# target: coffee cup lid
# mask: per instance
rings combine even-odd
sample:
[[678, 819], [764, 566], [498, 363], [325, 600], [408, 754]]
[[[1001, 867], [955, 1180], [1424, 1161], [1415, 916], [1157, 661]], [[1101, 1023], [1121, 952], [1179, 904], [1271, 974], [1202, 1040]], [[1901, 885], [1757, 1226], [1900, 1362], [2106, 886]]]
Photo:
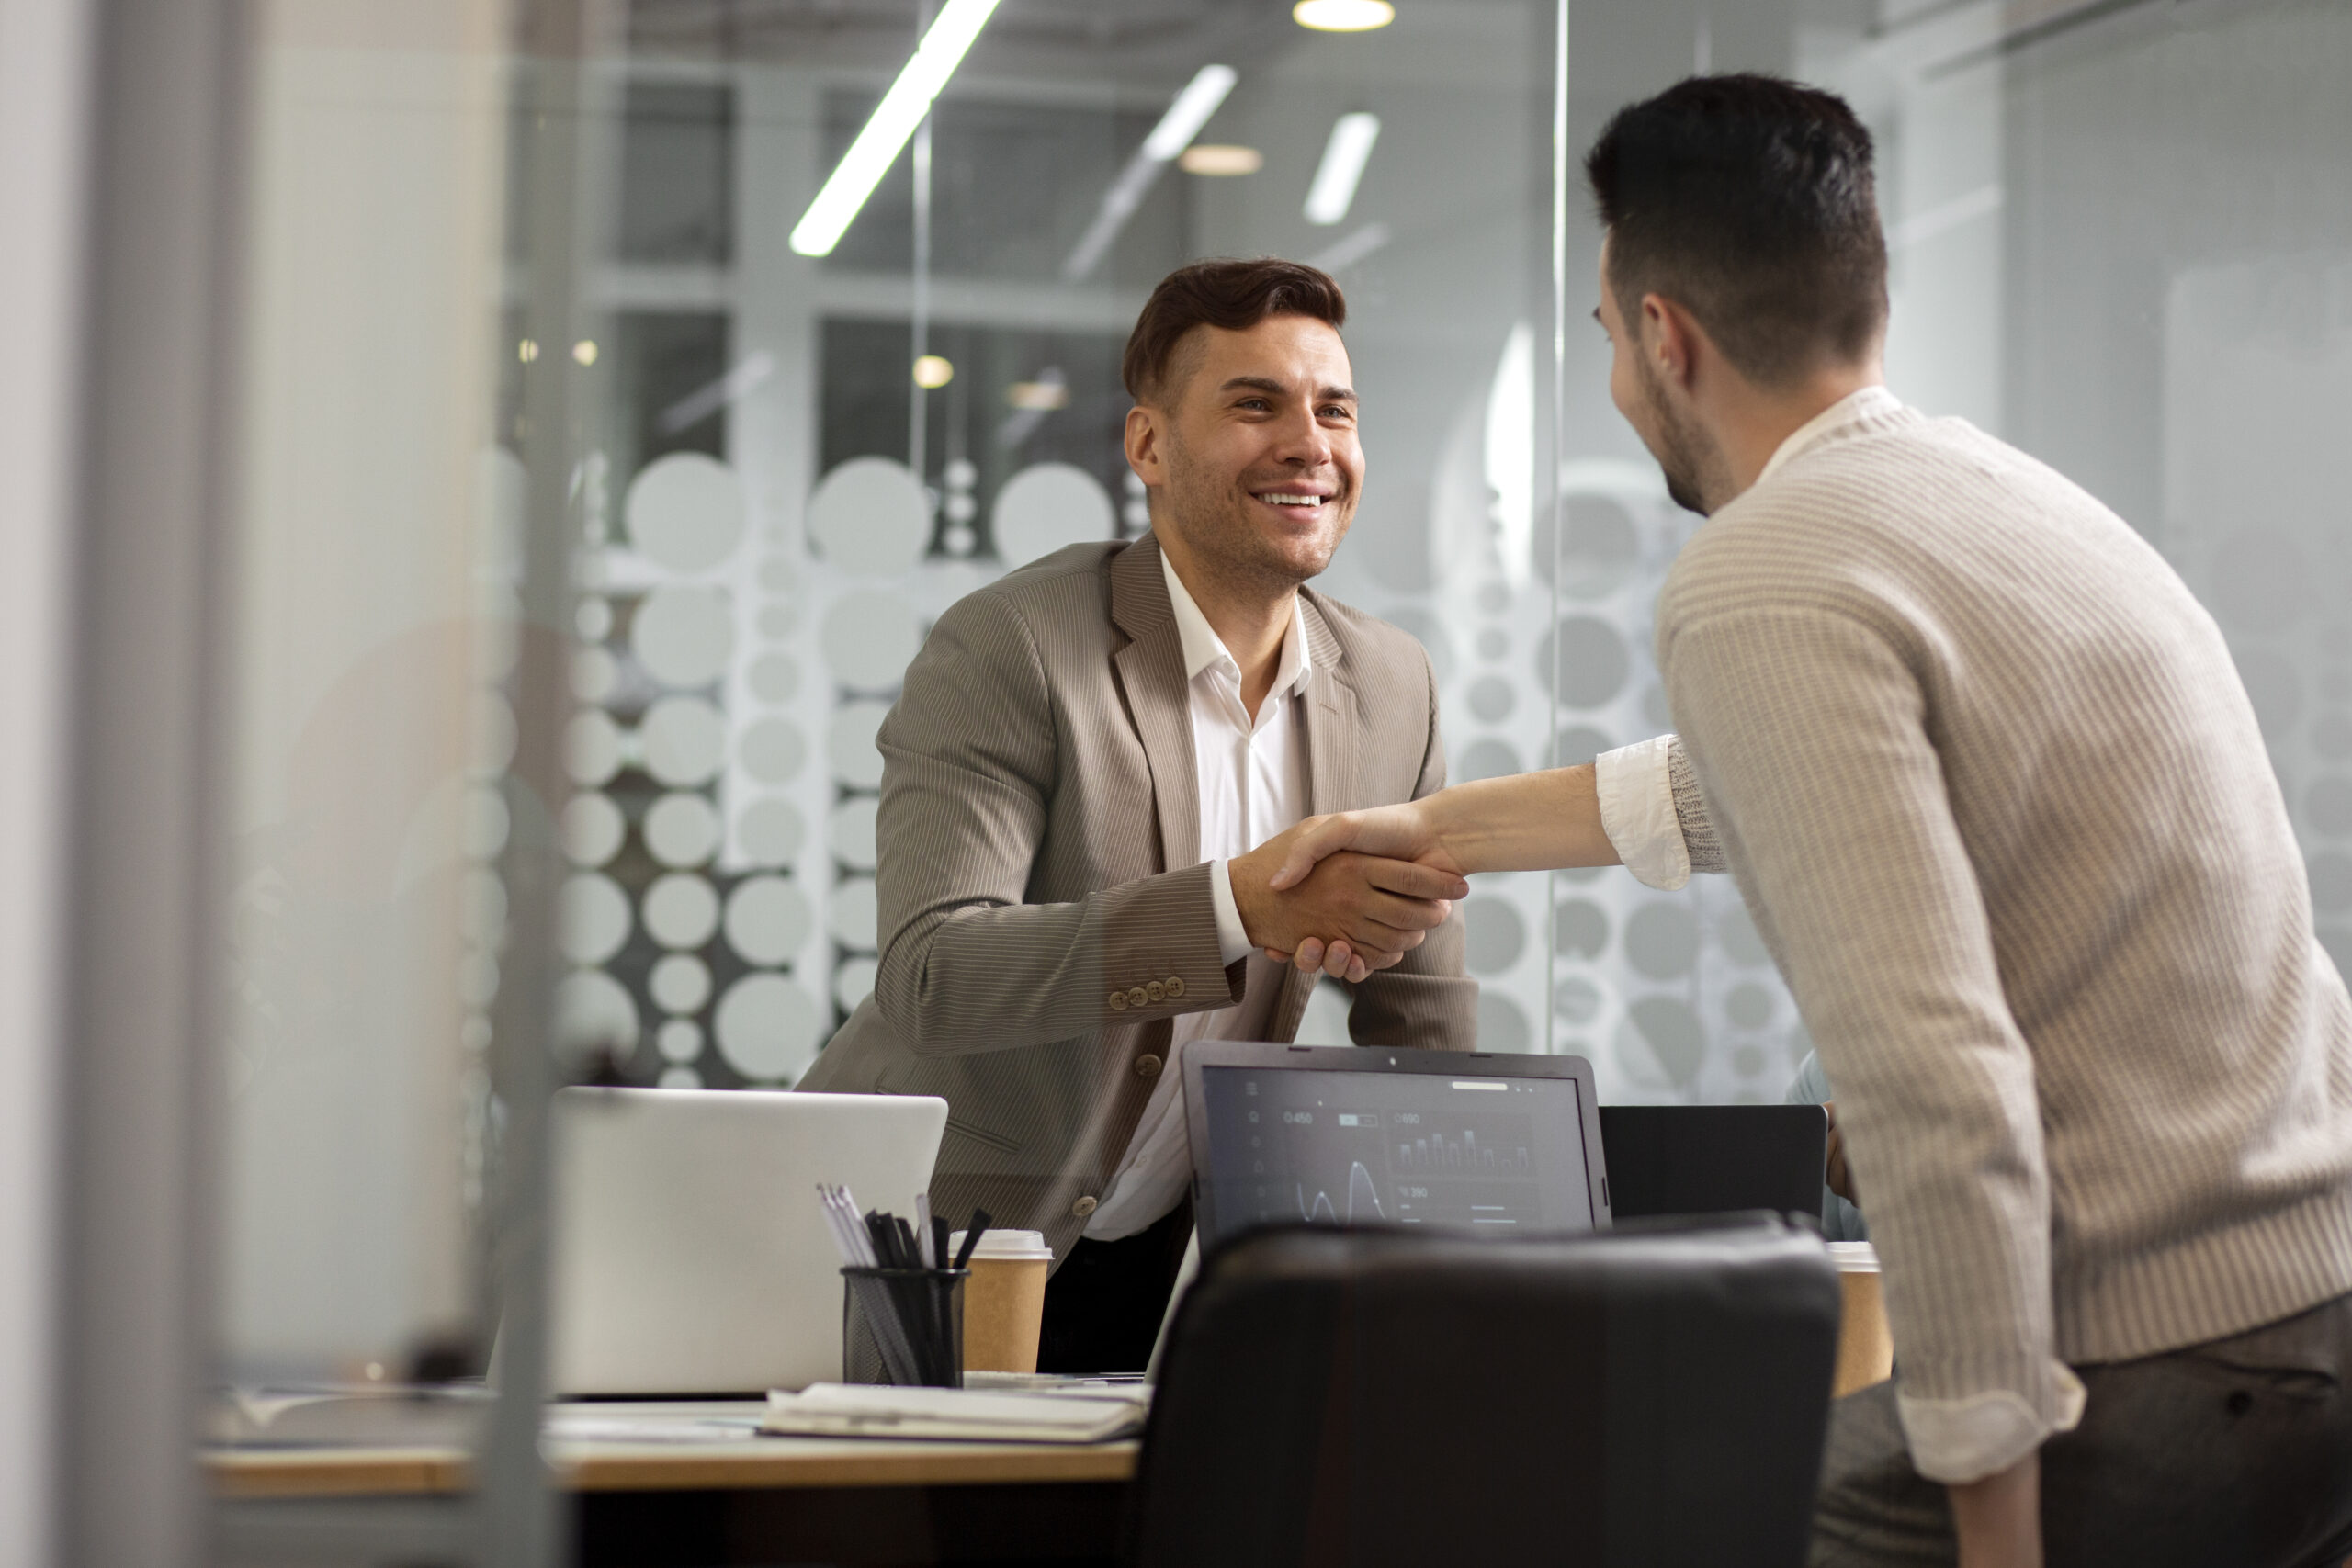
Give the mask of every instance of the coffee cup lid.
[[[1000, 1260], [1035, 1260], [1051, 1261], [1055, 1256], [1041, 1231], [990, 1228], [984, 1231], [973, 1254], [975, 1258]], [[952, 1234], [950, 1239], [950, 1253], [960, 1253], [967, 1233], [959, 1229]]]
[[1880, 1272], [1880, 1264], [1872, 1245], [1866, 1241], [1841, 1241], [1826, 1243], [1831, 1258], [1840, 1272]]

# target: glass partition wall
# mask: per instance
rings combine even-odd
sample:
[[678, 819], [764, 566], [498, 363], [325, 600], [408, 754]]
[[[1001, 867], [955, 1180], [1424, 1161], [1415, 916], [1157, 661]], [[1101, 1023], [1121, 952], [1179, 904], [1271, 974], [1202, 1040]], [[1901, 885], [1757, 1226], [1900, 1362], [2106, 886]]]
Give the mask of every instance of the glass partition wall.
[[[1915, 406], [1972, 419], [2083, 481], [2161, 546], [2229, 630], [2306, 849], [2325, 942], [2352, 944], [2352, 531], [2325, 457], [2352, 404], [2352, 14], [2334, 0], [1398, 0], [1389, 25], [1356, 34], [1306, 29], [1280, 0], [1002, 0], [846, 222], [811, 212], [944, 9], [922, 0], [762, 4], [656, 0], [509, 11], [484, 0], [388, 18], [323, 0], [257, 7], [247, 200], [229, 787], [233, 829], [216, 1323], [228, 1382], [480, 1372], [501, 1306], [527, 1306], [539, 1269], [538, 1117], [551, 1082], [789, 1087], [874, 984], [876, 730], [931, 622], [959, 595], [1070, 541], [1135, 537], [1148, 521], [1120, 456], [1119, 349], [1151, 283], [1193, 257], [1272, 254], [1316, 263], [1345, 286], [1369, 473], [1360, 518], [1319, 589], [1410, 630], [1430, 652], [1454, 780], [1575, 761], [1671, 727], [1651, 657], [1651, 604], [1692, 529], [1606, 398], [1607, 345], [1589, 318], [1598, 243], [1575, 165], [1611, 110], [1696, 70], [1779, 70], [1846, 92], [1877, 131], [1895, 298], [1888, 376]], [[1779, 1100], [1809, 1043], [1727, 880], [1657, 894], [1614, 871], [1481, 878], [1465, 909], [1483, 1048], [1588, 1055], [1609, 1100]], [[530, 1416], [514, 1412], [488, 1478], [526, 1499], [503, 1525], [532, 1550]], [[1319, 995], [1301, 1038], [1345, 1041], [1344, 998]]]

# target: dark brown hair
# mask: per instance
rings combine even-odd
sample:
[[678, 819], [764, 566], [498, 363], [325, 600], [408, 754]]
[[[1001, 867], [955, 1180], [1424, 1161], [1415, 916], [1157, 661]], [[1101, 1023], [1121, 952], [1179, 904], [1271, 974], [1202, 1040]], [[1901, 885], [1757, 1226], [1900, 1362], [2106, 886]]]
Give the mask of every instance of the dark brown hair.
[[1871, 138], [1844, 99], [1767, 74], [1695, 76], [1615, 114], [1587, 157], [1585, 171], [1610, 236], [1608, 281], [1631, 330], [1645, 294], [1660, 293], [1688, 309], [1736, 369], [1762, 386], [1785, 386], [1826, 365], [1849, 365], [1868, 353], [1887, 320], [1886, 253], [1875, 203]]
[[1231, 331], [1246, 330], [1274, 315], [1301, 315], [1326, 321], [1336, 329], [1344, 324], [1347, 304], [1339, 285], [1323, 271], [1300, 264], [1271, 257], [1250, 260], [1215, 259], [1193, 263], [1169, 275], [1156, 287], [1139, 315], [1123, 355], [1122, 374], [1127, 391], [1139, 402], [1150, 401], [1165, 393], [1182, 340], [1195, 327], [1205, 325]]

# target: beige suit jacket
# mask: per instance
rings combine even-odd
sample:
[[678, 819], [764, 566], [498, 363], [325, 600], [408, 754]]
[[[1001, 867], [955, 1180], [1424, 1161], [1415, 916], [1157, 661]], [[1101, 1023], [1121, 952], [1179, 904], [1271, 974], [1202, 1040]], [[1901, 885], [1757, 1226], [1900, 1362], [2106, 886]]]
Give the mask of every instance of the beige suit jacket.
[[[938, 1212], [958, 1222], [978, 1203], [1001, 1226], [1041, 1230], [1064, 1258], [1122, 1159], [1167, 1056], [1175, 1016], [1236, 1004], [1251, 986], [1280, 985], [1270, 1038], [1294, 1037], [1313, 983], [1260, 955], [1224, 965], [1199, 839], [1197, 784], [1184, 658], [1155, 538], [1071, 547], [1010, 574], [949, 608], [932, 632], [878, 737], [885, 765], [877, 826], [879, 972], [875, 987], [799, 1084], [808, 1090], [941, 1095], [951, 1111], [932, 1192]], [[1406, 633], [1323, 596], [1301, 592], [1313, 668], [1303, 699], [1312, 813], [1392, 803], [1434, 792], [1445, 782], [1434, 684], [1424, 649]], [[1464, 974], [1459, 910], [1400, 964], [1356, 988], [1350, 1030], [1358, 1044], [1473, 1049], [1477, 987]]]

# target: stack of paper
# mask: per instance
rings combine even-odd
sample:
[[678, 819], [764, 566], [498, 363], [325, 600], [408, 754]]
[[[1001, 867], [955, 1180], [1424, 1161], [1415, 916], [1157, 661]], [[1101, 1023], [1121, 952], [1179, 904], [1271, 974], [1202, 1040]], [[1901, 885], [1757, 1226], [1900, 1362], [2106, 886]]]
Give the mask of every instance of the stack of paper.
[[1136, 1434], [1143, 1425], [1150, 1393], [1143, 1385], [1090, 1385], [1052, 1392], [990, 1392], [926, 1387], [818, 1383], [798, 1393], [773, 1391], [763, 1431], [785, 1435], [1076, 1443], [1103, 1442]]

